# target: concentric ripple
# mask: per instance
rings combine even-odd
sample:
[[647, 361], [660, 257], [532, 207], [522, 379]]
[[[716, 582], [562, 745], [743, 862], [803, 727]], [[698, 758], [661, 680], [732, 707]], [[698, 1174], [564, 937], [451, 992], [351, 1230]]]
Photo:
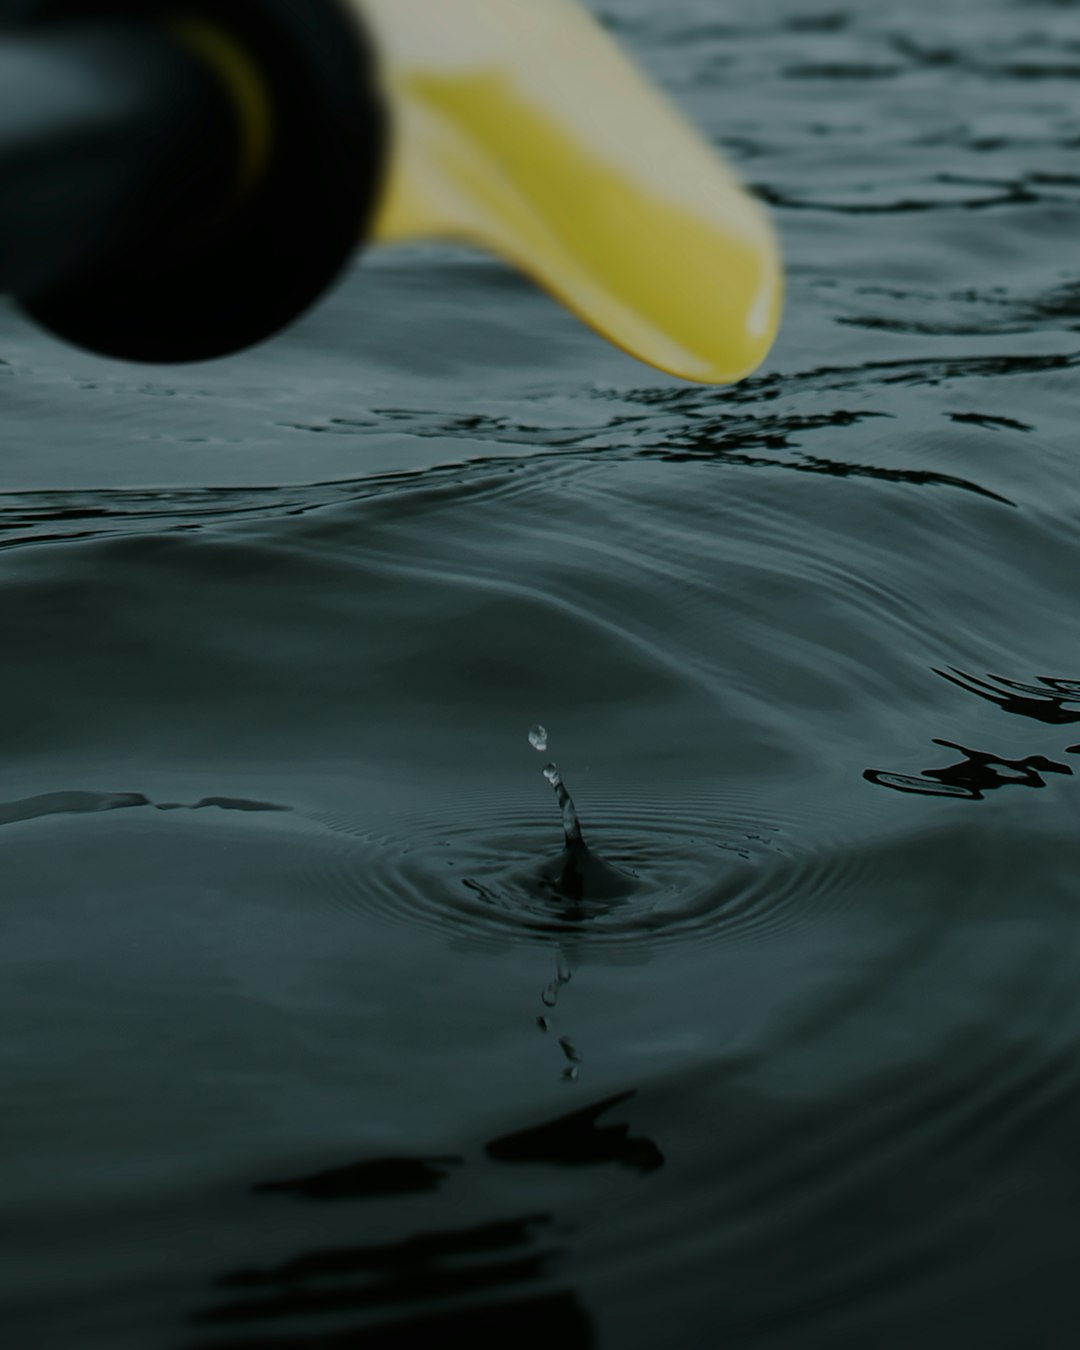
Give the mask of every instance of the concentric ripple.
[[639, 798], [590, 802], [584, 849], [562, 847], [558, 828], [530, 803], [471, 803], [445, 813], [401, 819], [390, 832], [364, 834], [345, 820], [323, 820], [325, 826], [349, 840], [345, 851], [322, 861], [304, 881], [338, 908], [498, 946], [510, 942], [554, 943], [576, 941], [592, 947], [630, 951], [676, 941], [747, 940], [792, 928], [842, 904], [862, 884], [862, 867], [840, 845], [802, 844], [805, 822], [780, 823], [733, 800], [712, 797], [671, 804]]

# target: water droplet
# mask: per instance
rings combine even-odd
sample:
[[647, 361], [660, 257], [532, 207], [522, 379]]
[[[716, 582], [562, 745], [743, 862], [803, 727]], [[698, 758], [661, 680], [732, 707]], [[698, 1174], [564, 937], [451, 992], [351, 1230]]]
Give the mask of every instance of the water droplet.
[[583, 1055], [575, 1046], [571, 1038], [565, 1036], [559, 1038], [559, 1044], [562, 1049], [565, 1056], [572, 1064], [577, 1064], [581, 1063], [583, 1059]]
[[579, 1070], [577, 1065], [571, 1065], [564, 1069], [562, 1076], [564, 1080], [575, 1084], [579, 1078]]
[[557, 766], [553, 761], [543, 768], [543, 776], [552, 786], [557, 788], [561, 782], [559, 771]]
[[556, 1006], [561, 988], [571, 980], [572, 972], [569, 963], [564, 953], [560, 951], [557, 957], [555, 978], [546, 986], [541, 995], [542, 1002], [547, 1006], [552, 1008]]
[[545, 1033], [549, 1032], [550, 1026], [549, 1022], [546, 1017], [541, 1015], [536, 1018], [536, 1024], [541, 1031]]
[[547, 749], [548, 739], [548, 733], [545, 727], [536, 723], [528, 733], [528, 739], [531, 746], [540, 753]]

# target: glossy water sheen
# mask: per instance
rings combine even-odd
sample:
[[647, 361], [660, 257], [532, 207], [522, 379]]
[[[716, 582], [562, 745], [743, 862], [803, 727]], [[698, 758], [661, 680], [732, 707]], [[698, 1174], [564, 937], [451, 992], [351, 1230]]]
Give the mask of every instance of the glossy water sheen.
[[[2, 704], [0, 1021], [4, 1343], [44, 1350], [114, 1350], [441, 1345], [799, 1350], [1071, 1347], [1078, 1319], [1076, 1162], [1080, 1123], [1080, 644], [1075, 617], [1080, 506], [1080, 35], [1073, 6], [958, 0], [844, 8], [608, 0], [604, 17], [772, 202], [792, 268], [788, 324], [768, 367], [728, 393], [676, 385], [614, 352], [494, 263], [439, 249], [370, 258], [319, 315], [259, 353], [214, 367], [149, 372], [57, 348], [6, 311], [0, 327]], [[565, 849], [547, 759], [574, 792], [589, 857]], [[549, 729], [543, 756], [526, 739], [536, 723]]]

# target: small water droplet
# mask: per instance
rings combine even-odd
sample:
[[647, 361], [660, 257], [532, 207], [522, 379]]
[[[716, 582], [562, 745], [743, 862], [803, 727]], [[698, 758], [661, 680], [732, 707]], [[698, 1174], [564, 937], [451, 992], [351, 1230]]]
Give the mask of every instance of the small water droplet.
[[543, 768], [543, 776], [552, 786], [557, 788], [560, 784], [561, 780], [557, 765], [553, 761]]
[[549, 1032], [550, 1026], [549, 1022], [546, 1017], [541, 1015], [536, 1018], [536, 1024], [541, 1031], [545, 1033]]
[[581, 1063], [583, 1059], [583, 1055], [575, 1046], [571, 1038], [565, 1036], [560, 1038], [558, 1043], [562, 1049], [565, 1056], [572, 1064], [577, 1064]]
[[542, 1002], [549, 1007], [556, 1007], [561, 988], [571, 980], [572, 972], [569, 961], [561, 950], [557, 955], [555, 977], [543, 990], [541, 996]]
[[531, 746], [540, 753], [547, 749], [548, 739], [548, 733], [545, 727], [540, 724], [535, 724], [528, 733], [528, 739]]
[[577, 1065], [570, 1065], [563, 1070], [562, 1077], [567, 1082], [576, 1083], [579, 1078], [579, 1069]]

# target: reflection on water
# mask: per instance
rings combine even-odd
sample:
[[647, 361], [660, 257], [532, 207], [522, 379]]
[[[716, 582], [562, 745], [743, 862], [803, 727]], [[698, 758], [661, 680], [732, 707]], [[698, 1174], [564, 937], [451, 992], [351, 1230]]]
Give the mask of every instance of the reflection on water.
[[961, 761], [942, 768], [924, 769], [920, 775], [906, 775], [871, 769], [864, 771], [864, 777], [870, 782], [904, 792], [920, 793], [924, 795], [961, 797], [979, 801], [986, 792], [1008, 786], [1045, 787], [1047, 783], [1042, 775], [1048, 773], [1071, 775], [1073, 770], [1069, 766], [1036, 754], [1022, 759], [1001, 758], [991, 753], [969, 749], [955, 743], [935, 738], [934, 743], [957, 751], [965, 757]]
[[288, 807], [270, 803], [239, 798], [217, 797], [204, 797], [190, 804], [174, 803], [156, 803], [140, 793], [98, 793], [83, 791], [56, 791], [14, 801], [0, 802], [0, 825], [26, 821], [48, 816], [107, 811], [146, 806], [153, 807], [159, 811], [216, 809], [225, 811], [264, 812], [287, 811]]
[[[297, 1259], [303, 1273], [285, 1272], [281, 1278], [292, 1286], [290, 1292], [224, 1302], [207, 1310], [199, 1320], [209, 1324], [290, 1321], [301, 1327], [278, 1335], [271, 1328], [251, 1337], [242, 1333], [219, 1340], [213, 1337], [194, 1342], [202, 1350], [250, 1350], [323, 1349], [358, 1345], [399, 1350], [440, 1341], [494, 1349], [511, 1342], [537, 1348], [558, 1344], [582, 1350], [595, 1344], [590, 1320], [577, 1298], [569, 1291], [503, 1300], [491, 1298], [503, 1289], [541, 1276], [549, 1253], [519, 1256], [512, 1250], [528, 1238], [523, 1235], [536, 1218], [506, 1220], [483, 1228], [432, 1235], [398, 1248], [327, 1254], [327, 1261]], [[304, 1322], [336, 1314], [335, 1321], [356, 1310], [402, 1303], [423, 1309], [429, 1299], [435, 1308], [429, 1315], [414, 1315], [401, 1320], [365, 1324], [362, 1328], [306, 1331]], [[351, 1288], [343, 1267], [362, 1275], [372, 1270], [381, 1272], [361, 1290]], [[473, 1260], [461, 1271], [443, 1265], [479, 1255], [488, 1259]], [[483, 1296], [475, 1305], [445, 1306], [449, 1300]], [[317, 1294], [307, 1290], [308, 1278], [325, 1284]]]
[[[399, 1346], [424, 1344], [423, 1336], [463, 1336], [470, 1345], [493, 1348], [507, 1344], [592, 1346], [592, 1322], [576, 1292], [559, 1286], [572, 1271], [565, 1242], [573, 1227], [547, 1211], [429, 1230], [382, 1243], [359, 1242], [310, 1248], [270, 1266], [231, 1270], [216, 1279], [217, 1296], [192, 1316], [198, 1326], [242, 1328], [239, 1338], [198, 1340], [197, 1346], [333, 1346], [351, 1344]], [[626, 1091], [554, 1120], [494, 1139], [484, 1147], [484, 1159], [497, 1164], [537, 1164], [571, 1169], [614, 1163], [646, 1177], [664, 1165], [663, 1155], [652, 1140], [633, 1136], [628, 1125], [600, 1121], [637, 1095]], [[289, 1180], [257, 1183], [254, 1194], [286, 1193], [302, 1200], [352, 1203], [446, 1191], [446, 1202], [453, 1206], [452, 1187], [477, 1189], [481, 1181], [462, 1170], [462, 1157], [416, 1158], [369, 1159]], [[393, 1320], [353, 1320], [363, 1314], [385, 1317], [387, 1310], [397, 1310]], [[255, 1339], [244, 1332], [252, 1324], [260, 1328]], [[484, 1171], [483, 1158], [467, 1166]], [[357, 1234], [364, 1232], [363, 1219], [357, 1215]]]
[[[480, 1350], [498, 1350], [510, 1342], [537, 1350], [547, 1350], [552, 1345], [564, 1345], [573, 1350], [586, 1350], [595, 1344], [590, 1319], [573, 1294], [557, 1292], [549, 1295], [492, 1302], [489, 1297], [473, 1306], [439, 1309], [428, 1316], [416, 1316], [403, 1321], [366, 1325], [360, 1333], [353, 1330], [276, 1335], [271, 1331], [253, 1338], [232, 1335], [225, 1339], [199, 1339], [198, 1350], [343, 1350], [358, 1343], [371, 1350], [405, 1350], [442, 1341], [472, 1346]], [[397, 1293], [423, 1304], [423, 1274], [419, 1280], [403, 1277]], [[511, 1279], [517, 1274], [512, 1265], [508, 1273]], [[493, 1284], [499, 1285], [497, 1266]]]
[[1053, 725], [1061, 725], [1080, 720], [1080, 681], [1041, 677], [1037, 684], [1024, 683], [999, 676], [976, 677], [957, 670], [939, 671], [934, 672], [965, 690], [996, 705], [1003, 711]]
[[[863, 776], [869, 782], [903, 792], [981, 800], [986, 792], [1007, 786], [1046, 787], [1045, 774], [1073, 775], [1069, 766], [1039, 753], [1020, 758], [1005, 758], [989, 752], [969, 749], [954, 742], [934, 737], [933, 743], [960, 752], [965, 758], [946, 767], [922, 770], [920, 776], [867, 768]], [[1037, 685], [990, 674], [983, 678], [954, 669], [933, 671], [949, 683], [994, 705], [1002, 711], [1053, 726], [1080, 721], [1080, 698], [1080, 681], [1040, 676]], [[1077, 747], [1066, 747], [1067, 753]]]
[[[546, 1278], [563, 1253], [556, 1247], [537, 1244], [536, 1237], [550, 1221], [549, 1215], [529, 1215], [465, 1228], [413, 1235], [398, 1242], [373, 1246], [362, 1245], [305, 1252], [272, 1269], [234, 1271], [219, 1281], [228, 1296], [201, 1311], [195, 1320], [203, 1324], [292, 1323], [318, 1322], [328, 1316], [377, 1310], [396, 1305], [416, 1308], [518, 1288]], [[411, 1318], [397, 1329], [400, 1336], [418, 1333], [417, 1319]], [[276, 1345], [281, 1343], [270, 1334], [259, 1344]], [[564, 1318], [566, 1311], [562, 1298], [555, 1304]]]
[[308, 1176], [258, 1183], [253, 1188], [256, 1193], [281, 1192], [291, 1193], [305, 1199], [324, 1200], [354, 1199], [428, 1192], [436, 1190], [448, 1177], [450, 1168], [461, 1164], [462, 1159], [454, 1157], [432, 1158], [380, 1158], [331, 1169]]
[[501, 1162], [534, 1163], [539, 1162], [573, 1167], [613, 1161], [642, 1174], [652, 1173], [664, 1165], [664, 1156], [651, 1139], [632, 1137], [628, 1125], [602, 1123], [600, 1118], [633, 1098], [636, 1094], [631, 1089], [538, 1126], [493, 1140], [485, 1148], [489, 1156]]

